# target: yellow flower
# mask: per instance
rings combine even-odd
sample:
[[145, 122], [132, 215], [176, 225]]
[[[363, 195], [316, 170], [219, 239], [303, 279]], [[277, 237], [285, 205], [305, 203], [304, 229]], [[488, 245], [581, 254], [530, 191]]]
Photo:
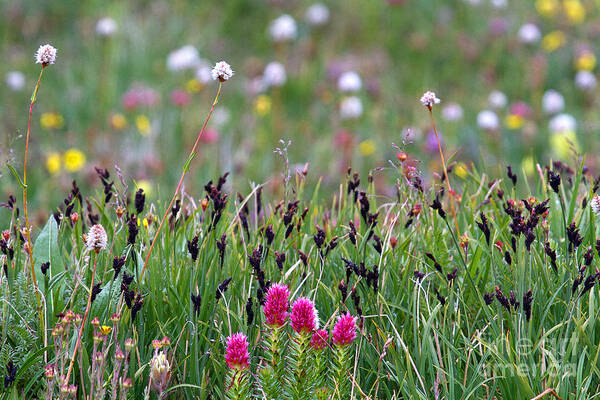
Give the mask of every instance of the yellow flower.
[[[145, 229], [147, 229], [149, 224], [147, 218], [143, 218], [143, 219], [142, 223]], [[138, 227], [141, 225], [140, 220], [141, 219], [137, 218], [137, 223]]]
[[127, 122], [126, 118], [123, 114], [117, 113], [112, 115], [110, 119], [110, 123], [113, 129], [118, 130], [122, 130], [127, 127]]
[[64, 119], [60, 114], [49, 112], [41, 114], [40, 123], [43, 129], [49, 130], [52, 129], [59, 129], [63, 127], [64, 123]]
[[526, 156], [522, 161], [521, 166], [526, 175], [533, 175], [535, 171], [535, 165], [534, 158], [531, 156]]
[[66, 151], [63, 155], [63, 161], [65, 168], [68, 172], [76, 172], [80, 170], [84, 166], [86, 162], [86, 157], [84, 153], [77, 149], [73, 148]]
[[468, 171], [466, 166], [464, 163], [460, 162], [461, 163], [458, 163], [454, 169], [454, 173], [460, 178], [463, 179], [467, 177], [468, 173]]
[[137, 117], [136, 115], [135, 123], [137, 128], [139, 132], [142, 136], [147, 136], [150, 134], [151, 130], [151, 125], [150, 121], [147, 116], [143, 115], [138, 115]]
[[574, 147], [575, 151], [579, 151], [579, 146], [578, 141], [576, 135], [574, 131], [566, 131], [562, 132], [553, 134], [550, 138], [550, 144], [552, 149], [559, 157], [563, 159], [568, 157], [572, 154], [570, 150]]
[[366, 140], [361, 142], [358, 146], [358, 150], [361, 155], [366, 157], [371, 155], [375, 152], [376, 148], [374, 141], [370, 140]]
[[596, 58], [594, 54], [592, 52], [586, 51], [581, 54], [575, 61], [575, 68], [578, 70], [584, 70], [591, 71], [595, 68], [596, 62]]
[[203, 89], [204, 85], [199, 80], [195, 79], [191, 79], [185, 83], [185, 90], [189, 93], [197, 93], [199, 92]]
[[48, 171], [51, 175], [54, 175], [60, 171], [61, 165], [61, 157], [59, 153], [55, 152], [52, 152], [47, 155], [46, 160], [46, 167]]
[[574, 24], [579, 24], [583, 22], [585, 18], [585, 13], [586, 13], [585, 9], [579, 0], [565, 0], [563, 3], [563, 7], [569, 21]]
[[549, 33], [543, 38], [542, 42], [542, 46], [544, 50], [548, 52], [552, 52], [561, 47], [565, 44], [566, 40], [565, 34], [561, 31], [554, 31]]
[[254, 104], [254, 110], [256, 114], [260, 116], [264, 116], [268, 114], [270, 112], [272, 104], [271, 99], [269, 96], [265, 95], [260, 95], [255, 99]]
[[106, 336], [111, 333], [112, 328], [110, 326], [102, 325], [99, 329], [101, 334], [105, 336]]
[[151, 182], [147, 180], [140, 180], [135, 182], [138, 189], [142, 189], [146, 195], [147, 197], [151, 196], [153, 189]]
[[505, 119], [505, 124], [509, 129], [514, 130], [519, 129], [523, 126], [524, 122], [524, 118], [520, 115], [516, 114], [509, 114]]
[[554, 15], [555, 15], [558, 10], [559, 5], [557, 0], [537, 0], [535, 4], [538, 13], [546, 17], [550, 17]]

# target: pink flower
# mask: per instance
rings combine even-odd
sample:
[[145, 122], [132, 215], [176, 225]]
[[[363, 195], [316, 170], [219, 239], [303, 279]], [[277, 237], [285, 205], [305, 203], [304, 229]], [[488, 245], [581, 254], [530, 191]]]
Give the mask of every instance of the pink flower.
[[356, 318], [351, 316], [349, 312], [337, 318], [339, 319], [336, 323], [332, 332], [332, 337], [333, 343], [339, 346], [344, 346], [350, 344], [356, 337]]
[[243, 369], [248, 368], [249, 364], [248, 361], [249, 357], [247, 337], [241, 333], [237, 333], [227, 338], [227, 346], [225, 359], [228, 366], [233, 369]]
[[282, 326], [285, 322], [288, 316], [289, 300], [290, 293], [288, 289], [287, 285], [277, 284], [273, 284], [268, 290], [264, 307], [264, 313], [267, 325], [274, 326]]
[[322, 350], [326, 347], [329, 336], [326, 330], [317, 330], [313, 332], [313, 333], [310, 345], [316, 350]]
[[184, 91], [180, 89], [175, 89], [170, 94], [173, 104], [180, 107], [184, 107], [189, 104], [190, 100], [190, 96]]
[[208, 128], [206, 128], [200, 140], [201, 142], [210, 144], [218, 142], [220, 138], [220, 135], [218, 131], [214, 129]]
[[301, 297], [296, 300], [292, 306], [291, 321], [291, 326], [297, 333], [312, 332], [316, 327], [316, 312], [314, 304], [308, 297]]
[[150, 107], [154, 105], [159, 102], [159, 97], [157, 93], [152, 89], [148, 87], [141, 85], [136, 84], [129, 89], [122, 97], [123, 107], [128, 110], [132, 110], [138, 107], [142, 106], [146, 106]]

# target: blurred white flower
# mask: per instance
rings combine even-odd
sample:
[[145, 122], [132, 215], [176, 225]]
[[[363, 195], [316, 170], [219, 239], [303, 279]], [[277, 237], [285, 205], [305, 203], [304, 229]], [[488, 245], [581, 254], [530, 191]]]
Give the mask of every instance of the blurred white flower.
[[363, 111], [363, 107], [361, 99], [355, 96], [351, 96], [343, 99], [340, 104], [340, 115], [342, 119], [354, 119], [358, 118], [362, 115]]
[[501, 92], [496, 90], [491, 92], [488, 98], [488, 102], [489, 104], [492, 108], [499, 109], [505, 107], [507, 103], [507, 98], [505, 94]]
[[496, 130], [499, 126], [499, 119], [497, 115], [493, 111], [489, 110], [482, 110], [477, 116], [477, 122], [478, 126], [482, 129], [489, 130]]
[[322, 3], [315, 3], [308, 8], [305, 15], [305, 19], [307, 23], [314, 26], [318, 26], [326, 24], [329, 20], [330, 12], [327, 6]]
[[342, 92], [355, 92], [359, 91], [362, 87], [362, 81], [360, 77], [355, 71], [344, 72], [344, 73], [340, 75], [337, 85], [339, 90]]
[[24, 74], [18, 71], [9, 71], [5, 76], [5, 83], [10, 89], [14, 91], [18, 91], [22, 90], [25, 84], [25, 78]]
[[264, 93], [267, 88], [266, 88], [263, 76], [258, 76], [250, 79], [245, 82], [245, 86], [246, 92], [249, 97], [253, 97], [260, 93]]
[[49, 44], [45, 45], [41, 45], [38, 49], [35, 55], [36, 63], [41, 64], [45, 66], [52, 64], [54, 64], [56, 59], [57, 49]]
[[422, 134], [421, 130], [419, 128], [411, 127], [407, 127], [402, 130], [402, 135], [401, 133], [402, 139], [404, 144], [409, 144], [420, 138]]
[[577, 123], [574, 117], [569, 114], [564, 113], [554, 116], [549, 122], [549, 130], [553, 133], [557, 133], [572, 132], [576, 131]]
[[555, 90], [549, 90], [544, 93], [542, 100], [542, 108], [546, 114], [555, 114], [562, 111], [564, 109], [565, 105], [564, 97], [560, 93]]
[[234, 72], [228, 63], [224, 61], [219, 61], [221, 62], [216, 63], [211, 72], [213, 80], [219, 80], [220, 82], [224, 82], [231, 78], [234, 74]]
[[438, 98], [437, 98], [435, 93], [436, 92], [428, 91], [424, 93], [420, 99], [420, 102], [425, 106], [431, 109], [431, 108], [434, 104], [438, 104], [442, 101]]
[[290, 41], [295, 39], [297, 35], [297, 27], [294, 18], [287, 14], [284, 14], [272, 21], [269, 27], [269, 32], [272, 39], [276, 42], [281, 42]]
[[204, 84], [208, 83], [212, 78], [212, 69], [208, 63], [204, 61], [200, 61], [200, 63], [196, 70], [195, 76], [197, 80]]
[[263, 75], [263, 80], [265, 87], [269, 87], [274, 86], [276, 87], [284, 85], [287, 79], [285, 67], [281, 63], [277, 62], [270, 62], [265, 68]]
[[577, 72], [575, 79], [575, 86], [581, 90], [586, 91], [594, 89], [597, 85], [597, 79], [595, 75], [591, 72], [586, 70], [582, 70]]
[[117, 30], [117, 25], [115, 20], [109, 17], [106, 17], [99, 19], [96, 25], [96, 32], [99, 36], [106, 37], [112, 36]]
[[174, 72], [179, 72], [188, 69], [196, 68], [200, 62], [199, 53], [195, 46], [190, 45], [186, 45], [170, 53], [167, 58], [167, 69]]
[[491, 0], [491, 3], [494, 8], [500, 9], [504, 8], [508, 5], [508, 1], [506, 0]]
[[537, 43], [542, 37], [540, 29], [534, 23], [528, 23], [521, 26], [518, 32], [518, 37], [520, 42], [524, 43], [529, 44]]
[[447, 103], [442, 109], [442, 116], [445, 120], [450, 121], [457, 121], [462, 119], [463, 117], [463, 110], [462, 108], [459, 104], [455, 103]]
[[216, 107], [213, 113], [211, 121], [215, 126], [220, 127], [224, 125], [228, 122], [229, 122], [231, 115], [230, 111], [226, 108], [222, 106], [217, 106], [219, 107]]

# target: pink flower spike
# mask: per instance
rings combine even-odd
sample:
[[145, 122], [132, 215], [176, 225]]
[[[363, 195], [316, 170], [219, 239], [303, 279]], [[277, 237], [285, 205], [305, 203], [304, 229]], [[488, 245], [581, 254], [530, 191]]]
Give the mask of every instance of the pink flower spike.
[[243, 369], [248, 368], [249, 364], [248, 361], [249, 357], [247, 337], [241, 333], [237, 333], [227, 338], [227, 346], [225, 359], [228, 366], [233, 369]]
[[287, 285], [277, 284], [273, 284], [269, 289], [267, 293], [265, 304], [263, 309], [266, 322], [267, 325], [280, 327], [284, 325], [288, 316], [289, 300], [290, 293]]
[[351, 316], [349, 312], [337, 318], [339, 319], [336, 323], [332, 332], [332, 337], [333, 343], [339, 346], [343, 346], [348, 345], [356, 338], [356, 318]]
[[292, 306], [291, 321], [291, 326], [297, 333], [312, 332], [316, 327], [317, 320], [315, 307], [313, 302], [308, 297], [301, 297], [296, 300]]
[[323, 350], [327, 345], [327, 343], [329, 336], [326, 330], [317, 330], [313, 332], [313, 333], [310, 345], [313, 349], [318, 350]]

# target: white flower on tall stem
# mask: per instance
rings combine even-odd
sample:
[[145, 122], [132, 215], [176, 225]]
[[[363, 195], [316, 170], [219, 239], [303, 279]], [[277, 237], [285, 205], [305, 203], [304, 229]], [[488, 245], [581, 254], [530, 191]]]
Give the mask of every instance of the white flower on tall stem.
[[91, 251], [97, 251], [106, 249], [107, 245], [107, 235], [105, 230], [102, 225], [96, 224], [91, 227], [87, 235], [86, 240], [86, 247]]
[[420, 100], [423, 105], [431, 110], [434, 104], [438, 104], [442, 101], [438, 98], [437, 98], [435, 93], [431, 91], [428, 91], [424, 93], [420, 99]]
[[491, 108], [498, 109], [505, 107], [508, 101], [506, 95], [503, 93], [497, 90], [491, 92], [488, 98], [488, 102]]
[[597, 79], [595, 75], [591, 72], [586, 70], [582, 70], [577, 73], [575, 79], [575, 84], [577, 88], [584, 91], [588, 91], [594, 89], [597, 85]]
[[477, 123], [480, 128], [486, 130], [494, 130], [498, 129], [499, 125], [499, 119], [496, 113], [490, 110], [482, 110], [477, 116]]
[[200, 62], [199, 52], [193, 45], [187, 45], [171, 52], [167, 57], [167, 69], [174, 72], [178, 72], [190, 69], [196, 68]]
[[96, 32], [99, 36], [104, 37], [109, 37], [115, 34], [117, 30], [117, 24], [115, 20], [109, 17], [106, 17], [99, 19], [96, 25]]
[[5, 76], [5, 82], [8, 87], [13, 91], [18, 91], [22, 90], [25, 84], [25, 78], [24, 74], [19, 71], [9, 71]]
[[315, 3], [308, 8], [305, 14], [305, 19], [308, 24], [315, 26], [320, 26], [325, 24], [329, 21], [330, 12], [328, 8], [325, 4], [321, 3]]
[[565, 106], [565, 101], [563, 96], [557, 91], [552, 89], [545, 92], [542, 99], [542, 108], [546, 114], [555, 114], [562, 111]]
[[532, 44], [536, 43], [540, 40], [542, 36], [539, 28], [535, 24], [531, 23], [527, 23], [520, 27], [518, 34], [519, 41], [526, 44]]
[[342, 92], [358, 92], [362, 87], [362, 81], [360, 77], [356, 72], [352, 71], [348, 71], [341, 74], [338, 80], [338, 89]]
[[342, 119], [354, 119], [358, 118], [362, 115], [363, 111], [363, 107], [361, 99], [355, 96], [351, 96], [343, 99], [340, 104], [340, 115]]
[[283, 42], [290, 41], [294, 40], [297, 36], [297, 26], [294, 18], [287, 14], [284, 14], [272, 21], [269, 27], [269, 33], [273, 41], [278, 42]]
[[224, 61], [219, 61], [221, 62], [217, 62], [213, 68], [211, 73], [213, 80], [219, 80], [220, 82], [224, 82], [230, 79], [234, 74], [234, 72], [228, 63]]
[[287, 77], [285, 68], [282, 63], [276, 62], [270, 62], [265, 68], [263, 75], [263, 80], [265, 87], [276, 86], [281, 86], [285, 84]]
[[48, 65], [54, 64], [56, 59], [57, 49], [49, 44], [41, 45], [38, 49], [35, 55], [36, 63], [40, 64], [44, 67]]

